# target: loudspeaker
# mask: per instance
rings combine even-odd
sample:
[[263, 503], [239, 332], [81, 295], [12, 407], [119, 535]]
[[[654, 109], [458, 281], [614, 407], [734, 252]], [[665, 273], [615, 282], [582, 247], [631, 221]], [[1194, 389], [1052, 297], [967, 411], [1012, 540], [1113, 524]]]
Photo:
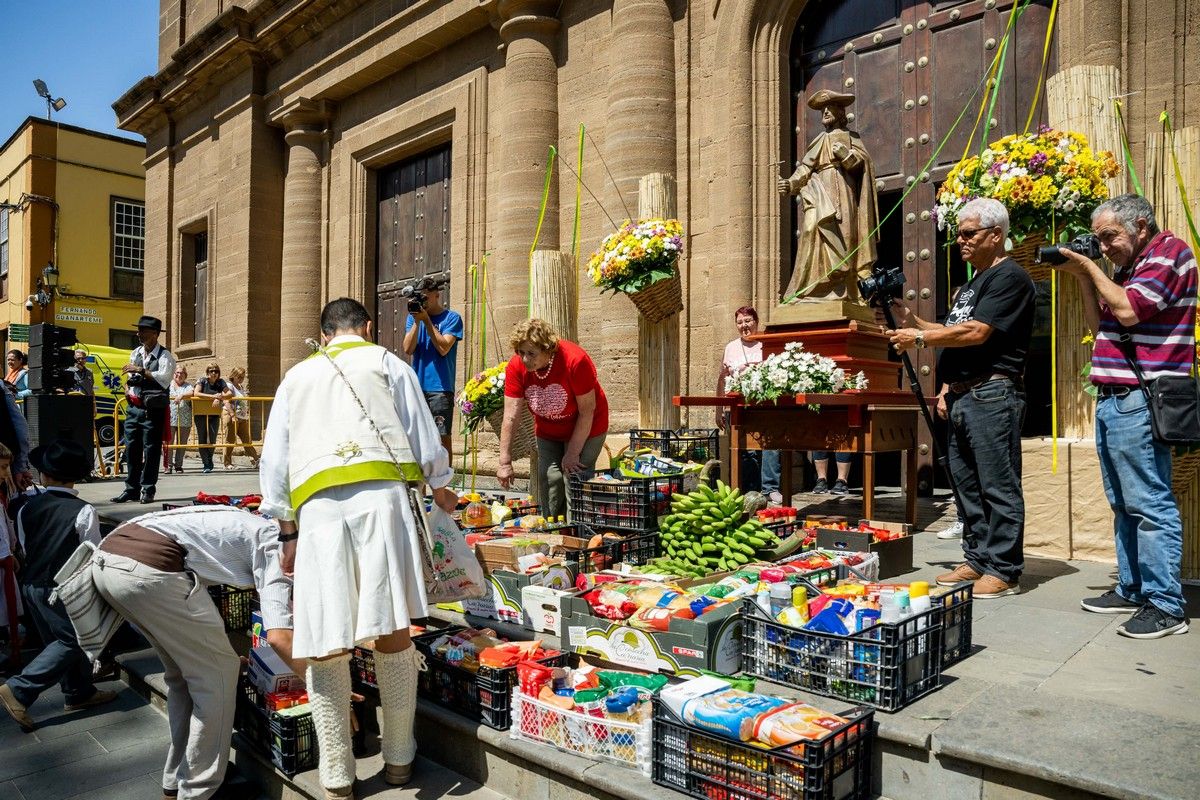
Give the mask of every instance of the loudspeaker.
[[28, 426], [31, 448], [57, 440], [66, 439], [77, 441], [89, 454], [89, 461], [94, 463], [94, 415], [93, 398], [85, 395], [44, 395], [34, 394], [24, 399], [23, 405]]
[[51, 391], [58, 389], [68, 390], [74, 385], [74, 379], [72, 373], [68, 371], [73, 365], [73, 348], [77, 341], [75, 329], [67, 328], [43, 323], [31, 326], [29, 340], [29, 363], [28, 386], [33, 392]]

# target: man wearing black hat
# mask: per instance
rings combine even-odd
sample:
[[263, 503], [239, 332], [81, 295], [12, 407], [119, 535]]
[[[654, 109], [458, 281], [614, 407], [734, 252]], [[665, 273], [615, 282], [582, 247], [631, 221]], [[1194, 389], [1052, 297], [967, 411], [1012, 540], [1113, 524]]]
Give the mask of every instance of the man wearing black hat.
[[169, 388], [176, 364], [174, 356], [158, 342], [163, 323], [158, 318], [143, 315], [137, 323], [139, 346], [132, 351], [130, 363], [121, 369], [127, 378], [128, 413], [124, 425], [124, 445], [127, 451], [128, 469], [124, 492], [111, 499], [115, 504], [139, 500], [143, 503], [153, 502], [162, 452], [162, 444], [169, 413]]
[[69, 440], [59, 440], [32, 449], [30, 462], [40, 473], [45, 489], [30, 497], [16, 510], [17, 533], [27, 557], [19, 577], [24, 603], [46, 647], [21, 672], [0, 686], [0, 705], [28, 733], [36, 726], [26, 709], [46, 690], [58, 682], [66, 699], [65, 710], [73, 711], [109, 702], [117, 696], [113, 691], [97, 690], [93, 683], [91, 663], [79, 646], [74, 628], [61, 602], [49, 598], [55, 587], [54, 578], [82, 541], [100, 542], [99, 522], [94, 508], [78, 497], [73, 485], [91, 473], [90, 453], [81, 445]]

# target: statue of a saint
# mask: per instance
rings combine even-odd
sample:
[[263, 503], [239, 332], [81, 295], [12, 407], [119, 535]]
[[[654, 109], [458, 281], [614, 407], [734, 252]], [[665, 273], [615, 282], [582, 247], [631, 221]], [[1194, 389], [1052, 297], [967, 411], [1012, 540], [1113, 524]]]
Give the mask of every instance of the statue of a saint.
[[823, 89], [811, 95], [807, 102], [810, 107], [822, 111], [822, 121], [826, 130], [813, 139], [800, 165], [789, 178], [778, 180], [778, 191], [784, 195], [801, 195], [800, 233], [794, 270], [785, 293], [786, 298], [798, 292], [800, 297], [821, 299], [832, 298], [860, 302], [856, 280], [869, 275], [877, 256], [875, 238], [871, 235], [878, 223], [877, 199], [872, 161], [858, 133], [847, 130], [846, 107], [855, 101], [855, 95]]

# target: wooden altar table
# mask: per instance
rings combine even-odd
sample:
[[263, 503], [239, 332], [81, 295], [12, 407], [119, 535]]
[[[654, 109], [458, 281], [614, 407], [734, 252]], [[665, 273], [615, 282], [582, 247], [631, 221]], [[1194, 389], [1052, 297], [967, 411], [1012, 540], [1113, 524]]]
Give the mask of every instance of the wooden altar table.
[[[730, 454], [729, 483], [734, 486], [740, 485], [740, 457], [743, 450], [781, 450], [781, 493], [789, 504], [792, 496], [792, 451], [828, 450], [858, 453], [863, 455], [863, 517], [875, 520], [875, 453], [902, 451], [906, 453], [904, 482], [906, 521], [915, 525], [917, 492], [917, 431], [919, 407], [916, 397], [902, 392], [882, 392], [866, 390], [832, 394], [814, 394], [780, 398], [778, 403], [746, 404], [741, 396], [675, 396], [674, 403], [680, 406], [724, 406], [730, 409]], [[813, 403], [820, 406], [819, 412], [809, 408]]]

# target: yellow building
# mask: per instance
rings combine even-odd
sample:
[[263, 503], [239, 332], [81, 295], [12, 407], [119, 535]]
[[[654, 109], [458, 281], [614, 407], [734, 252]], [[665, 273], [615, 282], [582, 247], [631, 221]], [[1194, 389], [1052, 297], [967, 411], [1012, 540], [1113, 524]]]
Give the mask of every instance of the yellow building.
[[[6, 349], [24, 346], [27, 325], [46, 321], [75, 329], [80, 342], [131, 349], [136, 345], [133, 326], [142, 312], [145, 216], [144, 142], [30, 117], [0, 147], [0, 339]], [[50, 265], [58, 270], [56, 292], [38, 291]]]

